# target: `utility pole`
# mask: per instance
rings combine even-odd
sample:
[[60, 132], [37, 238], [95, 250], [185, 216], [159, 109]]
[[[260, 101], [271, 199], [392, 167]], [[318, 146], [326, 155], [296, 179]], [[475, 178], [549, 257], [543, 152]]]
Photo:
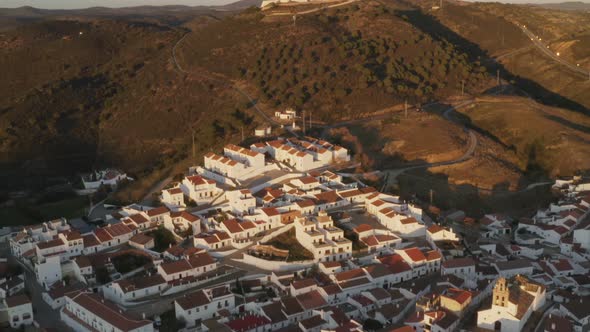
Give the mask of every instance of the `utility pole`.
[[193, 163], [194, 163], [196, 158], [195, 141], [195, 131], [193, 127], [192, 129], [192, 155]]
[[464, 80], [462, 80], [462, 87], [461, 92], [462, 90], [462, 97], [464, 94]]
[[497, 71], [497, 85], [500, 85], [500, 72], [498, 68]]
[[430, 205], [433, 205], [433, 196], [434, 192], [433, 189], [430, 189], [429, 196], [430, 194]]
[[242, 125], [241, 127], [241, 142], [245, 141], [244, 140], [244, 129]]
[[303, 121], [302, 122], [303, 128], [302, 128], [304, 136], [306, 132], [305, 123], [305, 111], [302, 111], [302, 117]]
[[404, 107], [405, 117], [406, 119], [408, 114], [408, 109], [407, 98], [404, 103]]

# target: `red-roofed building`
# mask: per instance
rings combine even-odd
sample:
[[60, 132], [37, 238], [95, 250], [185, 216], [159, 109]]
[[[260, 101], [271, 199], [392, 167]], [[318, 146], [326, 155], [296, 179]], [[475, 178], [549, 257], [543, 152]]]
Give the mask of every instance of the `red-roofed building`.
[[208, 179], [199, 175], [193, 175], [185, 178], [180, 185], [180, 188], [187, 197], [198, 205], [208, 204], [218, 196], [222, 194], [223, 190], [219, 188], [214, 180]]
[[424, 275], [428, 273], [434, 272], [439, 270], [440, 268], [442, 256], [439, 251], [433, 250], [424, 252], [414, 246], [413, 248], [400, 249], [395, 251], [412, 267], [414, 277]]
[[160, 201], [164, 204], [170, 209], [175, 211], [180, 209], [186, 207], [183, 190], [179, 187], [176, 187], [168, 189], [163, 189], [160, 197]]
[[465, 290], [454, 288], [448, 288], [440, 297], [440, 306], [450, 311], [461, 317], [464, 311], [471, 302], [473, 296], [471, 292]]
[[60, 312], [62, 321], [73, 329], [80, 331], [84, 330], [89, 331], [97, 331], [96, 326], [101, 326], [103, 331], [123, 331], [134, 332], [138, 331], [153, 332], [153, 322], [148, 320], [134, 319], [130, 313], [126, 313], [114, 304], [97, 294], [80, 292], [74, 295], [65, 295], [66, 303]]
[[271, 321], [264, 316], [252, 314], [247, 314], [237, 318], [229, 321], [225, 323], [232, 331], [237, 332], [262, 331], [270, 330], [271, 326]]

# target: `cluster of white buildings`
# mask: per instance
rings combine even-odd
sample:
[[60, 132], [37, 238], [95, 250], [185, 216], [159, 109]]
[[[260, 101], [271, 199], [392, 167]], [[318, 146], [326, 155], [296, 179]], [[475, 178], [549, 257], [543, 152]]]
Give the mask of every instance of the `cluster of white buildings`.
[[557, 203], [550, 204], [548, 208], [538, 210], [532, 218], [520, 219], [515, 237], [519, 244], [536, 244], [540, 243], [559, 246], [562, 254], [579, 262], [587, 261], [590, 257], [590, 221], [587, 217], [590, 213], [590, 183], [585, 183], [578, 179], [566, 180], [557, 180], [553, 187], [554, 190], [560, 193], [561, 197]]
[[112, 169], [105, 169], [107, 170], [96, 171], [82, 176], [82, 182], [85, 189], [91, 190], [95, 190], [101, 187], [101, 186], [116, 187], [119, 182], [126, 180], [133, 180], [124, 173], [118, 170]]
[[350, 155], [347, 149], [341, 146], [334, 145], [326, 141], [308, 137], [301, 139], [295, 138], [274, 140], [269, 142], [253, 144], [250, 148], [254, 151], [264, 154], [270, 155], [273, 159], [298, 171], [306, 171], [327, 166], [333, 163], [350, 161]]
[[352, 242], [344, 237], [344, 230], [334, 226], [332, 218], [323, 210], [317, 216], [312, 218], [306, 217], [297, 217], [294, 221], [297, 239], [301, 244], [304, 247], [312, 253], [316, 261], [339, 261], [348, 259], [352, 257]]
[[[500, 214], [487, 214], [480, 220], [479, 239], [470, 245], [452, 228], [428, 222], [421, 208], [330, 171], [315, 169], [351, 159], [346, 149], [321, 140], [306, 137], [253, 144], [250, 149], [228, 144], [222, 155], [206, 154], [204, 165], [161, 193], [161, 207], [125, 206], [110, 215], [105, 226], [81, 233], [64, 218], [22, 228], [8, 239], [12, 255], [34, 271], [39, 284], [46, 290], [41, 297], [55, 310], [59, 310], [61, 320], [75, 331], [154, 331], [154, 321], [127, 313], [125, 308], [164, 297], [173, 304], [175, 317], [187, 330], [210, 331], [335, 331], [358, 332], [381, 327], [404, 326], [393, 331], [456, 331], [463, 320], [477, 312], [476, 327], [489, 330], [521, 331], [532, 315], [550, 300], [556, 303], [547, 322], [551, 324], [570, 324], [575, 332], [588, 330], [590, 314], [580, 308], [590, 292], [589, 239], [590, 186], [576, 181], [556, 183], [564, 199], [536, 213], [532, 219], [520, 220], [514, 233], [512, 219]], [[24, 278], [3, 278], [0, 260], [0, 317], [6, 317], [13, 328], [33, 323], [32, 301], [19, 294], [24, 286]], [[249, 188], [239, 183], [271, 170], [290, 169], [287, 177]], [[295, 243], [310, 254], [310, 259], [294, 261], [276, 238], [289, 235], [289, 243]], [[232, 277], [229, 283], [194, 291], [195, 287], [236, 272], [236, 267], [257, 271], [244, 277]], [[167, 229], [177, 244], [156, 252], [159, 239], [155, 232]], [[145, 264], [130, 271], [117, 271], [118, 265], [130, 257]], [[543, 257], [545, 245], [552, 245], [561, 255], [549, 258]], [[480, 306], [491, 297], [491, 305]]]

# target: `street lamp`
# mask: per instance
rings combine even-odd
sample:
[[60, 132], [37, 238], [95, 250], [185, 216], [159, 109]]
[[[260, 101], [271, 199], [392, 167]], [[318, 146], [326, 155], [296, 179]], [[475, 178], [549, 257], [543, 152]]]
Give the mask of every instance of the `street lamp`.
[[560, 52], [557, 52], [556, 55], [559, 56], [560, 56]]

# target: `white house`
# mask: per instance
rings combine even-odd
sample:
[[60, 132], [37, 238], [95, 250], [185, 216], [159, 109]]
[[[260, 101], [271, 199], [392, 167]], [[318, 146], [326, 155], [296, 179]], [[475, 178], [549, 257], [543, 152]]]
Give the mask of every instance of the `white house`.
[[215, 269], [217, 264], [213, 258], [207, 253], [200, 253], [186, 259], [160, 264], [157, 269], [159, 274], [167, 281], [200, 275]]
[[139, 233], [131, 237], [129, 241], [129, 245], [135, 248], [140, 249], [153, 249], [155, 245], [155, 241], [154, 238], [143, 233]]
[[224, 155], [234, 160], [240, 161], [250, 168], [257, 169], [263, 169], [265, 165], [265, 161], [264, 154], [248, 149], [237, 146], [233, 144], [229, 144], [224, 147]]
[[117, 303], [124, 304], [131, 301], [137, 301], [143, 298], [150, 296], [158, 295], [167, 288], [167, 283], [162, 276], [158, 274], [151, 275], [128, 279], [118, 280], [106, 285], [102, 288], [103, 292], [103, 296], [107, 299]]
[[228, 203], [232, 212], [239, 215], [248, 214], [253, 214], [256, 207], [256, 198], [252, 194], [249, 189], [242, 189], [240, 190], [226, 191], [225, 196]]
[[162, 203], [166, 205], [169, 209], [173, 210], [177, 210], [185, 207], [186, 205], [184, 201], [184, 193], [180, 187], [176, 187], [168, 189], [162, 190], [162, 193], [160, 199]]
[[214, 250], [226, 247], [232, 244], [232, 239], [228, 233], [216, 230], [198, 234], [194, 236], [193, 241], [194, 247], [199, 248]]
[[154, 332], [153, 322], [145, 319], [132, 319], [130, 314], [122, 311], [119, 307], [95, 293], [78, 292], [80, 293], [66, 295], [65, 305], [60, 312], [61, 320], [72, 329], [77, 332], [85, 332], [91, 330], [103, 332]]
[[303, 217], [296, 218], [294, 223], [295, 227], [297, 240], [308, 250], [314, 255], [314, 259], [318, 261], [334, 261], [352, 258], [352, 242], [344, 237], [344, 231], [334, 226], [332, 218], [324, 211], [321, 211], [316, 218], [311, 219]]
[[47, 291], [51, 285], [62, 280], [62, 271], [61, 267], [60, 256], [49, 256], [39, 260], [35, 265], [35, 274], [38, 281]]
[[426, 238], [430, 245], [436, 248], [436, 241], [447, 241], [456, 242], [461, 241], [457, 234], [452, 231], [451, 229], [439, 226], [439, 225], [434, 224], [427, 228], [426, 234]]
[[232, 311], [235, 307], [235, 295], [231, 292], [229, 284], [215, 288], [200, 290], [190, 294], [186, 294], [174, 301], [175, 313], [177, 319], [185, 322], [187, 327], [200, 326], [200, 323], [204, 320], [218, 316], [218, 311], [223, 310], [227, 310]]
[[133, 180], [126, 175], [126, 174], [114, 169], [108, 169], [100, 171], [96, 171], [82, 177], [83, 184], [85, 189], [97, 189], [103, 185], [114, 187], [122, 180]]
[[462, 277], [474, 277], [477, 275], [475, 262], [472, 258], [466, 257], [464, 258], [455, 258], [447, 260], [442, 263], [441, 270], [441, 274], [444, 275], [453, 274]]
[[184, 194], [192, 200], [198, 205], [206, 204], [211, 202], [212, 200], [223, 192], [223, 190], [217, 187], [216, 182], [213, 180], [205, 178], [199, 175], [192, 175], [184, 178], [180, 186], [180, 187]]
[[30, 299], [25, 295], [17, 295], [8, 297], [3, 301], [6, 307], [8, 319], [11, 327], [17, 329], [22, 326], [31, 325], [33, 322], [33, 312], [32, 303]]
[[279, 111], [275, 111], [275, 113], [274, 115], [277, 119], [282, 120], [292, 120], [296, 118], [297, 117], [297, 113], [294, 109], [290, 108], [285, 109], [287, 110]]
[[432, 250], [424, 252], [416, 247], [409, 247], [411, 248], [400, 249], [396, 249], [395, 252], [403, 258], [407, 264], [409, 264], [412, 268], [412, 272], [414, 277], [428, 274], [439, 270], [440, 268], [442, 256], [437, 250]]
[[506, 278], [509, 278], [513, 276], [520, 275], [532, 275], [533, 271], [533, 267], [529, 260], [523, 259], [516, 259], [518, 260], [506, 261], [499, 261], [492, 264], [498, 272], [499, 276]]

